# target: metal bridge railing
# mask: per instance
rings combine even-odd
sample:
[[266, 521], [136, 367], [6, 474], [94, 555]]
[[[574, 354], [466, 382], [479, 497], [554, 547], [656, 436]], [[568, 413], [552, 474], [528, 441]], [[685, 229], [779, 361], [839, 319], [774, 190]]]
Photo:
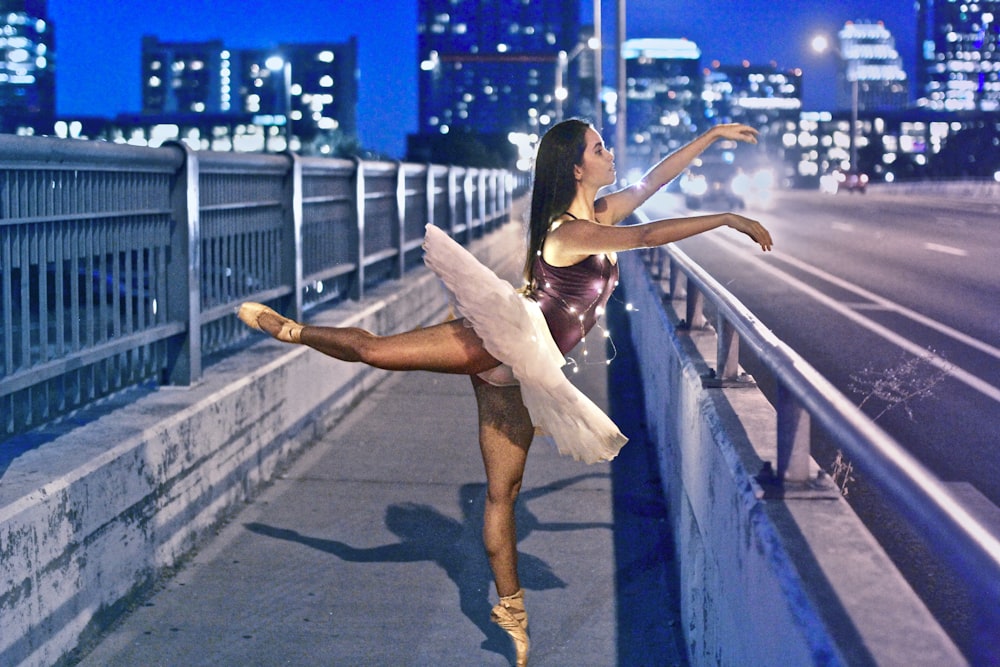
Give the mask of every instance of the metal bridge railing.
[[104, 143], [2, 135], [0, 143], [0, 440], [30, 429], [130, 386], [145, 384], [188, 384], [199, 379], [205, 358], [241, 345], [250, 335], [234, 316], [235, 307], [246, 299], [274, 303], [294, 317], [317, 305], [363, 296], [366, 288], [419, 264], [424, 224], [435, 224], [465, 243], [506, 220], [515, 191], [525, 185], [503, 170], [261, 154], [194, 152], [179, 144], [154, 149]]
[[710, 312], [717, 339], [717, 358], [714, 376], [705, 380], [707, 386], [724, 386], [745, 381], [739, 369], [739, 348], [744, 345], [767, 368], [776, 382], [777, 459], [773, 470], [760, 476], [761, 483], [785, 491], [810, 485], [812, 423], [818, 425], [886, 496], [914, 530], [943, 555], [965, 586], [979, 614], [980, 632], [985, 637], [1000, 637], [1000, 541], [956, 499], [943, 483], [794, 351], [758, 321], [744, 305], [675, 245], [646, 250], [645, 260], [654, 278], [667, 281], [669, 298], [684, 298], [685, 327], [700, 328], [709, 324], [704, 312]]

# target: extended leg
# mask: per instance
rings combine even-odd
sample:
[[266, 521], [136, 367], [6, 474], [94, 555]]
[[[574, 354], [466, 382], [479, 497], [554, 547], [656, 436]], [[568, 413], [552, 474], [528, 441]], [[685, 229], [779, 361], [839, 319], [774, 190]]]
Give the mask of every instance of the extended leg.
[[302, 325], [286, 318], [262, 305], [249, 303], [243, 305], [239, 312], [240, 319], [250, 326], [261, 330], [285, 342], [301, 343], [327, 355], [347, 362], [360, 362], [387, 370], [424, 370], [449, 373], [474, 374], [496, 367], [500, 363], [484, 349], [480, 337], [462, 320], [453, 320], [429, 327], [387, 336], [379, 336], [359, 328], [349, 327], [345, 328]]
[[533, 436], [534, 429], [522, 400], [519, 387], [495, 387], [473, 377], [473, 381], [479, 412], [480, 443], [487, 479], [487, 494], [484, 515], [483, 538], [487, 554], [495, 579], [500, 601], [491, 611], [491, 619], [505, 630], [513, 639], [519, 666], [526, 665], [529, 646], [527, 613], [517, 571], [517, 540], [515, 520], [515, 505], [521, 486], [527, 455]]

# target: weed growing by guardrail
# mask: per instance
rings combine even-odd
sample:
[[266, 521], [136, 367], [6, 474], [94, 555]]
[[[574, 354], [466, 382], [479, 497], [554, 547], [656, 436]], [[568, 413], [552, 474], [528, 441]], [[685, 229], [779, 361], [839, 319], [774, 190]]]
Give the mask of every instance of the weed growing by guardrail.
[[[863, 396], [858, 406], [863, 409], [866, 404], [880, 401], [884, 406], [871, 420], [876, 421], [888, 412], [896, 408], [902, 408], [910, 420], [916, 421], [912, 404], [917, 400], [933, 396], [933, 388], [948, 376], [951, 365], [943, 362], [943, 358], [929, 347], [924, 354], [914, 356], [904, 355], [896, 365], [884, 369], [868, 366], [851, 375], [848, 387], [852, 392]], [[830, 474], [844, 496], [848, 496], [850, 483], [854, 481], [853, 464], [838, 449]]]

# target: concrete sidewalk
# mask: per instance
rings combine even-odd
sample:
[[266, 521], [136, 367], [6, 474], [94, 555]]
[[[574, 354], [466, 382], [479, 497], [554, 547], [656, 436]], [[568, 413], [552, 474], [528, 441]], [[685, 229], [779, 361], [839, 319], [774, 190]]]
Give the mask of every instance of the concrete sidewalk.
[[[514, 657], [509, 638], [487, 618], [496, 597], [480, 537], [484, 497], [484, 475], [477, 445], [475, 403], [467, 377], [402, 372], [384, 382], [327, 435], [309, 449], [146, 600], [135, 600], [133, 609], [77, 663], [85, 666], [182, 665], [508, 665]], [[531, 450], [518, 512], [520, 569], [531, 619], [532, 665], [682, 665], [674, 600], [666, 584], [672, 563], [659, 483], [636, 425], [618, 421], [632, 440], [615, 463], [589, 466], [559, 456], [548, 442], [537, 439]], [[579, 375], [581, 388], [603, 402], [607, 375], [603, 364]], [[638, 404], [623, 393], [615, 397], [622, 406]], [[612, 368], [628, 374], [627, 361], [618, 360]], [[636, 414], [620, 416], [637, 424]], [[317, 355], [317, 363], [336, 363]]]

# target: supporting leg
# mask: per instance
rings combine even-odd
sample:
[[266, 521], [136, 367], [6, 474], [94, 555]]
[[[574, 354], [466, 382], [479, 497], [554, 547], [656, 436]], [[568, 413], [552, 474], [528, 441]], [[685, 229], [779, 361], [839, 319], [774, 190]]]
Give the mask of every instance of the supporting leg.
[[480, 445], [487, 477], [487, 494], [484, 515], [483, 539], [500, 600], [491, 613], [491, 619], [509, 633], [514, 642], [518, 666], [526, 665], [528, 652], [527, 615], [517, 570], [517, 540], [515, 520], [515, 505], [521, 486], [527, 455], [534, 433], [530, 418], [521, 398], [519, 387], [495, 387], [473, 377], [473, 382], [479, 411], [480, 433]]

